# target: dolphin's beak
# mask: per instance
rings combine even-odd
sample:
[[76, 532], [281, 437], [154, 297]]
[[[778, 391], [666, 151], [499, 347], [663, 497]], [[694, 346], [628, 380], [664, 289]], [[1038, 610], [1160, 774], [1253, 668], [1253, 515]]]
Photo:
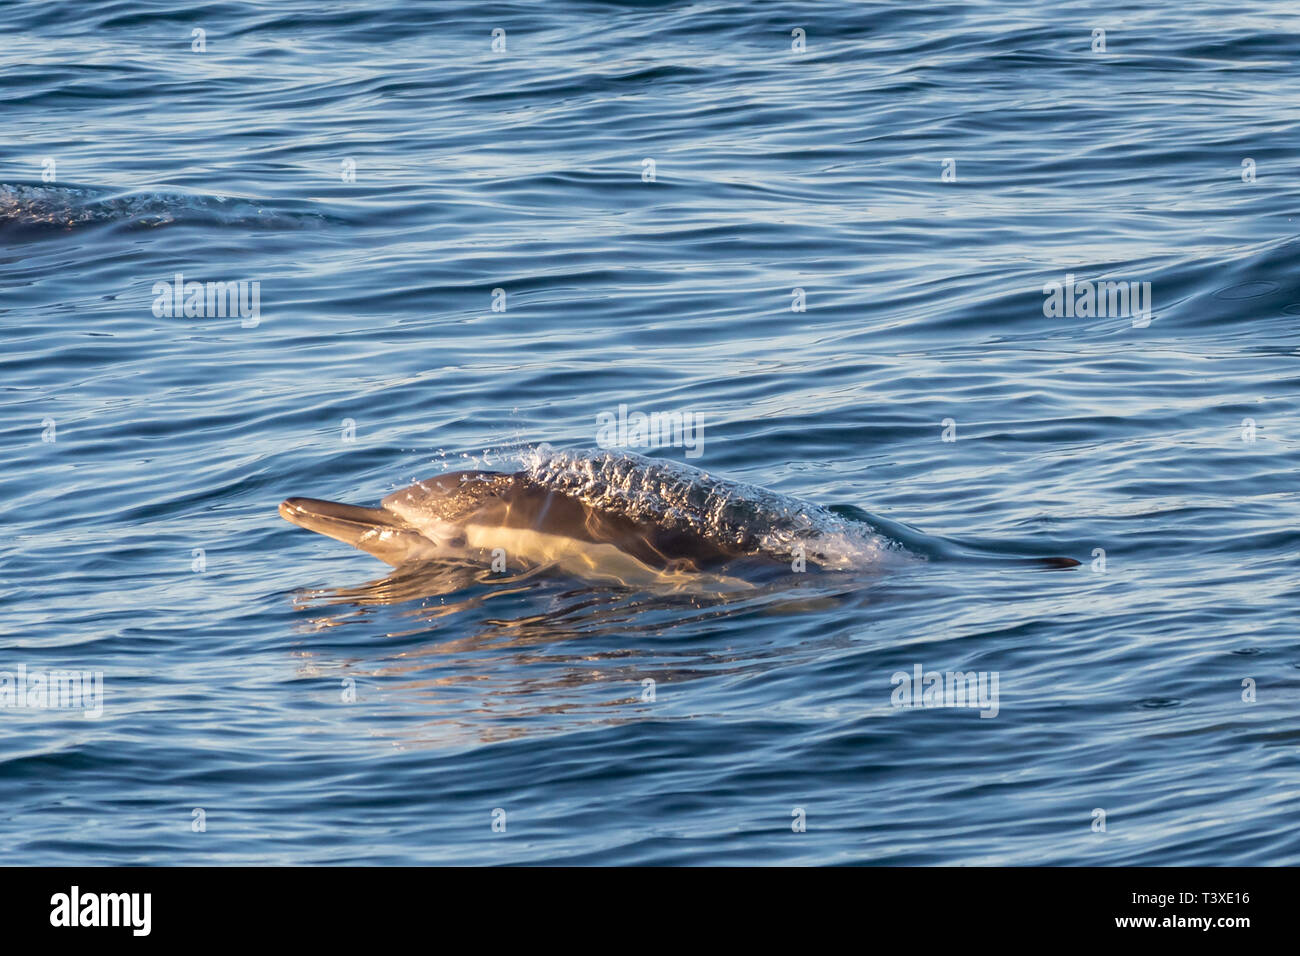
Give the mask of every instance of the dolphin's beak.
[[395, 514], [382, 508], [369, 508], [316, 499], [295, 497], [286, 500], [279, 505], [280, 516], [296, 525], [351, 545], [393, 565], [399, 564], [408, 559], [412, 550], [430, 542]]

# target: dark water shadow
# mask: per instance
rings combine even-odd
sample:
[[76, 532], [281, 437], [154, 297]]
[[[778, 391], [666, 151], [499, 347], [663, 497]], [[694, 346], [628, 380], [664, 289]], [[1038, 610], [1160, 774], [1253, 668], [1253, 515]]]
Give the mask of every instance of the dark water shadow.
[[[849, 642], [843, 627], [828, 626], [818, 636], [788, 639], [795, 623], [861, 621], [869, 606], [890, 599], [877, 576], [839, 572], [783, 574], [734, 588], [676, 587], [658, 591], [579, 582], [546, 568], [504, 576], [477, 568], [434, 564], [400, 568], [388, 576], [362, 585], [297, 593], [294, 605], [310, 615], [296, 629], [301, 639], [293, 653], [314, 675], [329, 671], [342, 680], [351, 675], [414, 718], [391, 728], [402, 746], [446, 746], [508, 739], [667, 716], [669, 712], [644, 698], [647, 686], [675, 688], [702, 679], [753, 676], [795, 660], [813, 658]], [[364, 651], [354, 635], [367, 635]]]

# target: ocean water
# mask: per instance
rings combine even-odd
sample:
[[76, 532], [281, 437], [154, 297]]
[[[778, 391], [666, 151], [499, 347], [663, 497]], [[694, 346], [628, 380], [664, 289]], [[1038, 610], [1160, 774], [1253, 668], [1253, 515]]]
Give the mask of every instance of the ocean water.
[[[1300, 13], [1292, 3], [1076, 3], [277, 3], [27, 0], [0, 10], [0, 839], [7, 863], [758, 864], [1300, 864], [1300, 661], [1296, 491], [1300, 329]], [[844, 567], [784, 573], [740, 592], [625, 587], [544, 571], [496, 578], [470, 569], [400, 570], [280, 519], [278, 502], [295, 495], [369, 504], [414, 481], [461, 468], [536, 469], [635, 453], [700, 469], [686, 496], [724, 478], [785, 513], [853, 525], [872, 543]], [[698, 443], [598, 451], [597, 415], [690, 413]], [[990, 706], [898, 706], [916, 670], [985, 674]], [[15, 694], [19, 674], [98, 673], [98, 706], [41, 708]], [[182, 281], [245, 283], [244, 313], [171, 312], [165, 286]], [[1106, 309], [1076, 307], [1097, 282], [1110, 286]], [[1083, 563], [1050, 571], [1020, 559], [1060, 555]]]

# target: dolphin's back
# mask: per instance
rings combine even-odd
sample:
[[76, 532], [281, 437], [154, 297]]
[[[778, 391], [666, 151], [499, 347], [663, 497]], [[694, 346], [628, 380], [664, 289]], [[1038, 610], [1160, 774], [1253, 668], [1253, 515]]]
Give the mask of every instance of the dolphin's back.
[[[526, 472], [510, 473], [464, 470], [417, 483], [386, 497], [381, 505], [418, 528], [422, 522], [437, 521], [460, 524], [472, 539], [478, 529], [495, 529], [497, 540], [519, 542], [524, 532], [553, 541], [568, 540], [594, 546], [610, 546], [655, 570], [686, 567], [701, 569], [714, 566], [734, 556], [733, 552], [680, 528], [593, 505], [547, 485]], [[499, 532], [513, 532], [513, 538]]]

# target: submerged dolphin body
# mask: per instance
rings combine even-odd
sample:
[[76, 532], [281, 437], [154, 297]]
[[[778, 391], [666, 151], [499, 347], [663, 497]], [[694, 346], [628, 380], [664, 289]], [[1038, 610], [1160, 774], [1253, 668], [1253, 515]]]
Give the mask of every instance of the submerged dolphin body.
[[[718, 479], [685, 465], [627, 455], [556, 455], [518, 472], [457, 471], [423, 481], [389, 495], [373, 508], [300, 497], [289, 498], [280, 505], [280, 515], [294, 524], [350, 544], [395, 567], [420, 562], [443, 562], [516, 570], [552, 566], [582, 577], [633, 583], [715, 573], [738, 566], [796, 569], [864, 570], [910, 555], [906, 548], [861, 521], [755, 487]], [[1079, 562], [1064, 558], [1035, 560], [1040, 566], [1069, 567]]]
[[131, 228], [151, 228], [178, 223], [188, 223], [280, 228], [311, 225], [323, 221], [318, 213], [293, 211], [306, 203], [271, 203], [264, 200], [199, 194], [180, 190], [156, 191], [120, 191], [96, 186], [36, 183], [0, 183], [0, 233], [13, 229], [21, 231], [63, 230], [100, 225], [116, 225]]

